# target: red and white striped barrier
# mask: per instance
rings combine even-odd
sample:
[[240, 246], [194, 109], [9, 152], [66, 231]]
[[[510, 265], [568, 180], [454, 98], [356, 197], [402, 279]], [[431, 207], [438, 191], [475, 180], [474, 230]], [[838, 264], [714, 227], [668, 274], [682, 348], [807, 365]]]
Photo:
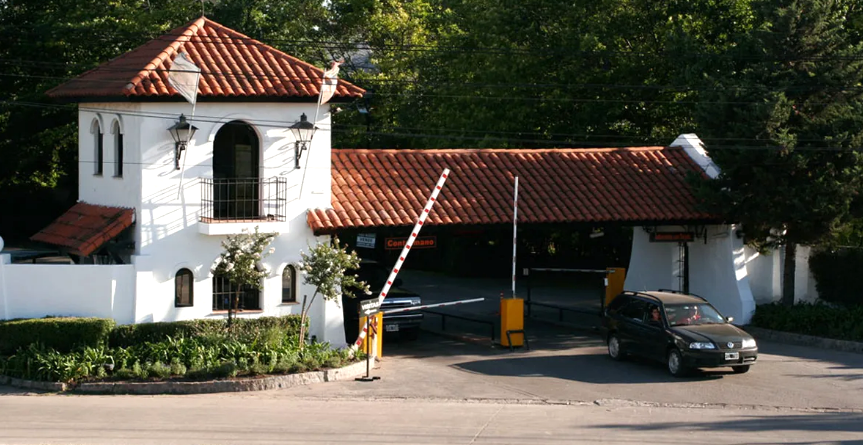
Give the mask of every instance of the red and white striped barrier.
[[384, 315], [396, 313], [406, 312], [418, 310], [435, 307], [450, 306], [458, 305], [468, 303], [483, 301], [485, 298], [479, 298], [475, 299], [472, 299], [441, 303], [401, 308], [386, 310], [381, 311]]
[[[379, 303], [382, 303], [394, 281], [413, 243], [417, 237], [421, 228], [435, 203], [440, 192], [451, 170], [445, 168], [430, 197], [420, 214], [419, 218], [412, 231], [406, 243], [379, 296]], [[355, 352], [362, 343], [367, 334], [367, 330], [363, 329], [356, 341], [351, 347], [351, 351]]]

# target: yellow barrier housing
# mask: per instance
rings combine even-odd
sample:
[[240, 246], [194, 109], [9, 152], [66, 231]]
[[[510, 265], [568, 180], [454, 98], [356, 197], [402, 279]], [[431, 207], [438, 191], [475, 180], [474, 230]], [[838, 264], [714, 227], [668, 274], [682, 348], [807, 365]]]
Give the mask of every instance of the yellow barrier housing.
[[507, 338], [506, 332], [516, 330], [524, 330], [524, 300], [520, 298], [503, 298], [500, 300], [501, 332], [501, 345], [506, 347], [515, 346], [523, 346], [524, 342], [524, 333], [511, 333], [512, 345]]
[[[382, 357], [383, 325], [383, 313], [379, 313], [374, 316], [377, 318], [377, 335], [374, 337], [375, 341], [372, 345], [372, 353], [377, 357]], [[360, 347], [363, 352], [367, 352], [367, 343], [372, 336], [371, 329], [364, 338]], [[363, 329], [366, 325], [367, 316], [361, 316], [359, 324], [359, 334], [361, 334]]]
[[626, 268], [607, 268], [608, 271], [613, 271], [613, 273], [607, 273], [608, 284], [606, 288], [605, 301], [606, 308], [616, 296], [623, 292], [626, 274]]

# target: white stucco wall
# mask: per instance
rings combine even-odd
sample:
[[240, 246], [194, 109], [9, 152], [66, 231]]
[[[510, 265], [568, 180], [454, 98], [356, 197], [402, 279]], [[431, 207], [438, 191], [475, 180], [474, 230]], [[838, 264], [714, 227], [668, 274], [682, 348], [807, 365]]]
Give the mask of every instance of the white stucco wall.
[[133, 310], [134, 270], [133, 265], [62, 265], [40, 264], [4, 264], [0, 261], [0, 290], [4, 307], [2, 312], [5, 318], [37, 318], [49, 315], [64, 316], [85, 316], [113, 318], [119, 323], [131, 323]]
[[[753, 249], [746, 246], [747, 266], [751, 279], [753, 296], [758, 304], [766, 304], [781, 301], [783, 289], [784, 246], [765, 254], [759, 254]], [[814, 302], [819, 299], [815, 280], [809, 268], [809, 258], [811, 254], [811, 246], [797, 246], [796, 255], [795, 296], [795, 302]]]
[[[79, 106], [79, 200], [88, 203], [110, 206], [135, 207], [140, 200], [141, 171], [140, 164], [140, 133], [137, 125], [140, 118], [134, 115], [139, 113], [140, 105], [131, 103], [89, 103]], [[114, 129], [114, 122], [119, 123], [122, 131], [124, 149], [123, 161], [124, 167], [122, 177], [115, 177], [116, 143]], [[98, 122], [102, 129], [103, 137], [103, 175], [94, 175], [97, 162], [94, 128], [94, 122]]]
[[689, 249], [690, 257], [690, 291], [705, 298], [726, 316], [734, 317], [736, 324], [747, 324], [751, 319], [755, 310], [755, 302], [750, 287], [750, 278], [747, 271], [743, 241], [734, 234], [735, 226], [718, 225], [720, 226], [707, 226], [707, 242], [701, 241], [690, 243]]
[[[225, 312], [213, 312], [211, 269], [222, 250], [225, 233], [239, 233], [241, 227], [279, 233], [272, 245], [275, 251], [260, 264], [269, 271], [261, 295], [261, 310], [244, 313], [239, 317], [276, 316], [300, 313], [303, 295], [313, 296], [314, 288], [302, 284], [302, 277], [297, 277], [297, 303], [281, 303], [283, 268], [301, 261], [300, 251], [318, 242], [328, 242], [330, 237], [315, 237], [306, 222], [307, 209], [331, 206], [330, 118], [327, 107], [321, 107], [312, 146], [302, 154], [301, 169], [295, 169], [294, 140], [289, 128], [304, 112], [311, 122], [315, 117], [315, 105], [291, 103], [205, 103], [198, 103], [194, 118], [188, 103], [80, 104], [79, 111], [80, 200], [93, 204], [136, 208], [136, 251], [131, 265], [3, 265], [0, 269], [1, 314], [4, 318], [52, 315], [82, 315], [114, 318], [121, 323], [169, 321], [227, 316]], [[236, 224], [209, 224], [218, 230], [204, 230], [200, 221], [202, 192], [200, 178], [213, 178], [213, 144], [220, 127], [233, 120], [243, 120], [257, 132], [260, 145], [259, 178], [284, 177], [287, 181], [286, 221]], [[318, 297], [310, 309], [310, 334], [337, 347], [346, 345], [341, 308]], [[182, 170], [175, 169], [173, 140], [168, 130], [183, 112], [198, 130], [181, 159]], [[194, 306], [174, 308], [175, 274], [184, 267], [194, 273]], [[124, 139], [124, 177], [115, 179], [113, 122], [120, 122]], [[103, 129], [103, 175], [95, 175], [96, 147], [93, 131], [95, 121]], [[217, 231], [222, 235], [206, 235]]]
[[[705, 298], [726, 316], [735, 317], [735, 323], [748, 323], [754, 311], [755, 303], [749, 288], [749, 279], [745, 265], [744, 249], [741, 241], [733, 235], [731, 226], [707, 226], [707, 243], [702, 239], [689, 243], [689, 277], [690, 291]], [[679, 275], [680, 259], [678, 243], [651, 243], [648, 233], [640, 227], [636, 227], [633, 232], [633, 247], [625, 284], [625, 290], [638, 291], [664, 289], [681, 290]], [[657, 232], [685, 231], [685, 227], [669, 226], [659, 226]]]

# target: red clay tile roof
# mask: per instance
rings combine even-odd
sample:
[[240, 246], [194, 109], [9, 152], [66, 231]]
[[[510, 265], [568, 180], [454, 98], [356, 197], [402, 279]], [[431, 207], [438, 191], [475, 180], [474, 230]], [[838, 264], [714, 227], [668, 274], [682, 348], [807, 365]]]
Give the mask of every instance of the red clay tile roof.
[[[203, 17], [170, 32], [48, 91], [47, 96], [66, 99], [109, 98], [183, 97], [167, 83], [167, 73], [178, 53], [184, 51], [188, 53], [192, 62], [202, 70], [199, 86], [199, 98], [253, 97], [298, 98], [318, 99], [323, 70]], [[341, 79], [333, 99], [362, 97], [364, 90]]]
[[433, 224], [482, 224], [511, 223], [514, 175], [519, 175], [519, 223], [646, 221], [657, 222], [708, 220], [712, 216], [695, 210], [695, 200], [685, 179], [687, 171], [704, 175], [703, 171], [681, 148], [641, 147], [617, 149], [532, 149], [426, 150], [370, 150], [334, 149], [332, 159], [332, 209], [316, 209], [308, 211], [307, 222], [316, 233], [328, 233], [337, 229], [413, 225], [444, 168], [452, 171], [427, 221]]
[[102, 206], [79, 202], [48, 226], [32, 237], [31, 240], [59, 246], [67, 249], [71, 253], [83, 256], [88, 256], [110, 240], [132, 225], [134, 221], [134, 209]]

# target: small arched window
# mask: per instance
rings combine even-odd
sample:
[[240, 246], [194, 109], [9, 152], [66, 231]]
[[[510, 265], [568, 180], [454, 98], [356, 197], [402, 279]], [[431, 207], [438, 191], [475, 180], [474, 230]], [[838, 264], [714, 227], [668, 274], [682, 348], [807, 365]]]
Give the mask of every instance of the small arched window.
[[296, 270], [293, 265], [287, 265], [284, 269], [282, 276], [282, 303], [297, 303], [296, 292]]
[[93, 121], [92, 130], [94, 137], [94, 156], [95, 168], [94, 175], [103, 175], [103, 162], [104, 158], [103, 141], [103, 134], [101, 126], [97, 118]]
[[123, 135], [118, 121], [114, 121], [114, 123], [112, 131], [114, 135], [114, 160], [115, 168], [114, 177], [123, 177], [123, 158], [124, 154], [123, 141]]
[[193, 306], [193, 299], [194, 295], [193, 286], [194, 279], [193, 274], [189, 269], [183, 268], [178, 271], [175, 276], [175, 307], [188, 307]]

